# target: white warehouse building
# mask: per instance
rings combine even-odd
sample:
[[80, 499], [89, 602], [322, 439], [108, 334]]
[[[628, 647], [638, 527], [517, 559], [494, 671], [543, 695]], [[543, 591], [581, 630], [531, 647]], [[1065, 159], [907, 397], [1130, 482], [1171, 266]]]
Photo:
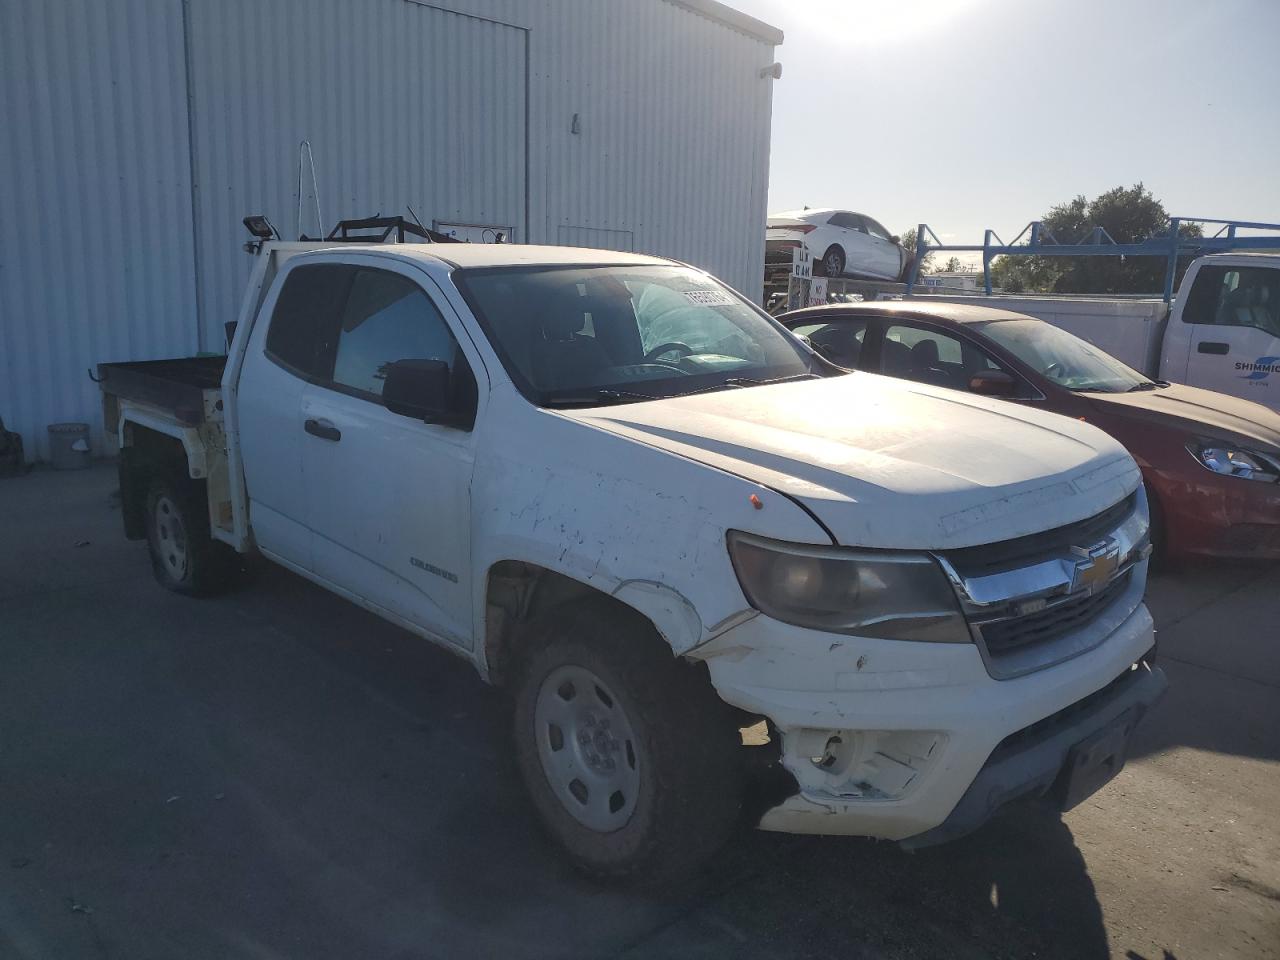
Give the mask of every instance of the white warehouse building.
[[[337, 219], [415, 213], [427, 227], [479, 237], [490, 227], [523, 242], [605, 247], [663, 254], [707, 268], [758, 301], [762, 286], [772, 89], [779, 30], [708, 0], [0, 0], [0, 419], [24, 436], [28, 459], [47, 458], [49, 423], [88, 421], [95, 451], [104, 451], [98, 392], [88, 373], [99, 362], [223, 352], [223, 323], [234, 319], [249, 267], [243, 216], [265, 213], [285, 236], [331, 228]], [[307, 163], [299, 218], [299, 153], [304, 139], [312, 146], [316, 189]]]

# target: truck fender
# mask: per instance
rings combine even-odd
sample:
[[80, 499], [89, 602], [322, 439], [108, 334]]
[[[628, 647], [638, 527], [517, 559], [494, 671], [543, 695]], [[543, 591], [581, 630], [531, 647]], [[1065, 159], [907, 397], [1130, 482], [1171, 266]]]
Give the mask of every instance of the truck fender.
[[126, 406], [121, 410], [118, 428], [118, 442], [121, 449], [132, 446], [128, 428], [132, 424], [178, 440], [182, 445], [186, 454], [188, 473], [192, 479], [204, 479], [209, 474], [204, 445], [196, 429], [175, 424], [169, 419], [132, 406]]
[[677, 655], [682, 655], [700, 644], [703, 639], [703, 623], [695, 608], [682, 594], [667, 585], [647, 580], [628, 580], [619, 584], [611, 595], [616, 599], [639, 612], [649, 620]]

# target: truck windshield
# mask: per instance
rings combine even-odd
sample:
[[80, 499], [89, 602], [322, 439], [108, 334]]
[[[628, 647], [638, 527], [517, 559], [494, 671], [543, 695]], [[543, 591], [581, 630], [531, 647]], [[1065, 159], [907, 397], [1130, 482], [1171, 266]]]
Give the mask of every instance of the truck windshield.
[[982, 333], [1017, 357], [1033, 369], [1059, 385], [1074, 391], [1090, 391], [1116, 393], [1141, 389], [1152, 381], [1091, 344], [1043, 321], [1028, 318], [1023, 320], [998, 320], [983, 325]]
[[516, 386], [532, 402], [547, 406], [585, 406], [659, 398], [811, 375], [812, 355], [789, 333], [713, 279], [686, 267], [656, 265], [634, 266], [482, 268], [455, 272], [454, 278]]

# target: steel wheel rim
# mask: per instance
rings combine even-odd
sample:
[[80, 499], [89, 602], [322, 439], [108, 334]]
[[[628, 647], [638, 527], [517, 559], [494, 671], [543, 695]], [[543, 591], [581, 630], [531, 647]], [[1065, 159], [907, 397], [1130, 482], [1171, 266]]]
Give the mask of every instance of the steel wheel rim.
[[157, 499], [155, 506], [155, 516], [156, 546], [160, 562], [175, 581], [180, 581], [185, 578], [188, 562], [186, 530], [180, 514], [175, 504], [166, 496], [162, 496]]
[[589, 829], [605, 834], [626, 826], [638, 801], [641, 765], [640, 748], [628, 716], [612, 690], [593, 671], [571, 664], [551, 671], [540, 686], [535, 704], [534, 723], [539, 757], [549, 788], [571, 816]]

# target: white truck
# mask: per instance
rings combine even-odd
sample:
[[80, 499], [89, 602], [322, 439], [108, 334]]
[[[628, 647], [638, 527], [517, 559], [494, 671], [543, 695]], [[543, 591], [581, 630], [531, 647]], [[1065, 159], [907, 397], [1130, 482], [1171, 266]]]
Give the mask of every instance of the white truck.
[[[1088, 296], [1045, 296], [1000, 294], [980, 299], [1046, 321], [1090, 342], [1153, 379], [1176, 382], [1232, 395], [1280, 410], [1280, 254], [1242, 253], [1204, 255], [1190, 263], [1172, 305], [1158, 298]], [[973, 303], [973, 296], [923, 296]]]
[[540, 819], [578, 865], [593, 875], [655, 881], [696, 870], [745, 818], [767, 830], [875, 836], [925, 846], [973, 830], [1006, 802], [1035, 794], [1070, 807], [1119, 772], [1132, 728], [1165, 689], [1144, 597], [1149, 547], [1147, 510], [1136, 464], [1116, 442], [1091, 426], [995, 400], [831, 367], [744, 298], [701, 271], [659, 257], [541, 246], [263, 242], [226, 357], [100, 364], [107, 430], [117, 438], [126, 535], [148, 540], [157, 579], [179, 593], [209, 594], [233, 582], [244, 555], [259, 554], [470, 661], [485, 679], [510, 689], [514, 704], [513, 749]]

